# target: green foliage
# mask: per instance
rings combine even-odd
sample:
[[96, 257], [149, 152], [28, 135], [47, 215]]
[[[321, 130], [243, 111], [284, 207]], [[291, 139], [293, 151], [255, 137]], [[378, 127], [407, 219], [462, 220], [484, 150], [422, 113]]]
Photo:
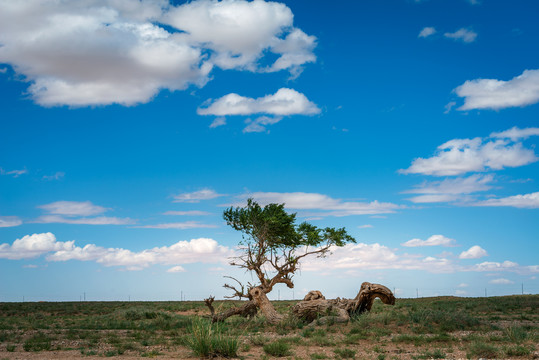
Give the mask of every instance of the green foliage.
[[422, 354], [414, 357], [414, 359], [444, 359], [446, 358], [446, 354], [442, 351], [440, 349], [436, 349], [432, 351], [425, 350]]
[[202, 357], [208, 357], [219, 356], [227, 358], [232, 357], [236, 357], [239, 346], [239, 341], [238, 337], [234, 337], [224, 333], [219, 327], [219, 325], [213, 324], [206, 320], [197, 317], [193, 319], [190, 336], [186, 336], [186, 345], [193, 351], [195, 355]]
[[283, 248], [295, 248], [306, 245], [315, 247], [323, 243], [328, 243], [343, 247], [347, 242], [355, 242], [355, 239], [348, 235], [345, 229], [338, 229], [330, 228], [320, 229], [313, 225], [304, 222], [296, 226], [296, 214], [288, 214], [284, 208], [284, 204], [268, 204], [262, 208], [259, 204], [252, 199], [248, 199], [246, 207], [230, 208], [224, 211], [223, 216], [227, 224], [237, 230], [242, 232], [247, 236], [242, 243], [244, 245], [254, 240], [255, 243], [262, 239], [268, 247], [268, 250]]
[[269, 355], [278, 357], [282, 357], [291, 355], [290, 346], [291, 345], [281, 340], [276, 341], [265, 345], [263, 347], [264, 352]]

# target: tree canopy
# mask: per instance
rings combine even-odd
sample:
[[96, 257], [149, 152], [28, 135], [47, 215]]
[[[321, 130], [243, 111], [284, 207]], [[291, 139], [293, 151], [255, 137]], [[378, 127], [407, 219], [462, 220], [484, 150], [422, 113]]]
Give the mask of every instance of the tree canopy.
[[239, 280], [229, 277], [238, 283], [240, 288], [225, 283], [225, 287], [235, 291], [231, 297], [250, 298], [249, 290], [256, 286], [260, 288], [264, 293], [269, 293], [277, 283], [285, 283], [289, 288], [293, 288], [292, 277], [299, 268], [300, 260], [306, 256], [313, 255], [324, 258], [330, 251], [332, 246], [343, 246], [347, 243], [356, 241], [353, 237], [348, 234], [344, 228], [319, 228], [306, 222], [296, 224], [296, 213], [289, 214], [285, 210], [285, 204], [278, 204], [272, 203], [262, 207], [252, 199], [248, 199], [246, 207], [231, 207], [223, 212], [224, 219], [229, 226], [243, 233], [243, 238], [239, 244], [241, 254], [231, 260], [231, 264], [255, 273], [260, 284], [248, 284], [247, 290]]

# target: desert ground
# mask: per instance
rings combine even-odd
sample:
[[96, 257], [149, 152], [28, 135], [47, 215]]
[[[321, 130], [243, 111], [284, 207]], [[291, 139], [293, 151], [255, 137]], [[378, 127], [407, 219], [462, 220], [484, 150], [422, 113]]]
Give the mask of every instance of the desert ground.
[[[539, 295], [478, 298], [440, 297], [412, 299], [398, 299], [393, 307], [376, 301], [371, 312], [355, 317], [346, 324], [320, 324], [315, 321], [307, 324], [290, 316], [277, 325], [269, 325], [261, 315], [253, 318], [232, 317], [219, 324], [212, 324], [207, 317], [209, 312], [202, 301], [166, 302], [46, 302], [0, 303], [0, 359], [101, 359], [105, 357], [125, 359], [153, 358], [164, 359], [193, 359], [205, 357], [251, 359], [420, 359], [539, 359]], [[277, 301], [273, 303], [278, 311], [286, 316], [294, 301]], [[215, 305], [218, 311], [234, 305], [232, 301], [215, 301]]]

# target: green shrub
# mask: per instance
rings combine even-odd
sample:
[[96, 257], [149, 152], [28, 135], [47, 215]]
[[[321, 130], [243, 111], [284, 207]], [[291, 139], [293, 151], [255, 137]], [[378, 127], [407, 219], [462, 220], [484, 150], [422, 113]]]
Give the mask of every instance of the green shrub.
[[342, 349], [334, 349], [334, 353], [340, 358], [345, 359], [351, 359], [355, 358], [356, 351], [355, 351], [351, 349], [346, 348]]
[[511, 347], [505, 349], [505, 354], [508, 356], [527, 356], [531, 354], [532, 350], [528, 347], [520, 345], [515, 346]]
[[496, 358], [499, 353], [499, 349], [494, 346], [487, 343], [478, 341], [474, 341], [469, 345], [467, 353], [468, 358]]
[[197, 317], [192, 321], [191, 332], [185, 339], [186, 344], [197, 356], [204, 357], [211, 357], [215, 356], [228, 357], [236, 357], [239, 346], [239, 342], [238, 337], [229, 336], [223, 333], [219, 326]]
[[283, 341], [277, 341], [264, 345], [263, 348], [264, 352], [269, 355], [278, 357], [282, 357], [291, 355], [290, 346], [291, 345]]
[[528, 338], [528, 334], [527, 332], [523, 327], [519, 326], [512, 326], [504, 329], [504, 334], [511, 342], [519, 344], [521, 343]]
[[45, 334], [41, 333], [37, 333], [30, 338], [26, 340], [22, 348], [26, 351], [38, 351], [47, 350], [47, 351], [51, 349], [51, 344], [52, 338], [51, 338]]

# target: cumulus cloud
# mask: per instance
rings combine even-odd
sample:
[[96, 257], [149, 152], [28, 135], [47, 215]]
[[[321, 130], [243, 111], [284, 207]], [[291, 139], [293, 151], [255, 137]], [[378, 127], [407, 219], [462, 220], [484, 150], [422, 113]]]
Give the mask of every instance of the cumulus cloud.
[[447, 38], [449, 38], [455, 40], [462, 41], [466, 43], [470, 43], [475, 41], [477, 37], [477, 33], [470, 29], [462, 28], [461, 28], [456, 31], [452, 33], [447, 32], [443, 35]]
[[444, 179], [443, 181], [425, 182], [411, 190], [405, 191], [402, 193], [425, 194], [407, 199], [415, 203], [451, 202], [463, 199], [462, 194], [469, 194], [484, 191], [491, 189], [490, 183], [493, 181], [494, 175], [479, 175], [477, 174], [464, 178]]
[[519, 269], [519, 264], [511, 261], [506, 260], [506, 261], [499, 263], [501, 262], [485, 262], [472, 266], [470, 270], [472, 271], [485, 272], [502, 271], [511, 270], [515, 270]]
[[402, 255], [397, 254], [395, 250], [383, 245], [377, 243], [371, 244], [359, 243], [357, 244], [348, 244], [343, 247], [333, 247], [331, 256], [324, 258], [306, 258], [300, 267], [304, 271], [319, 271], [322, 269], [343, 271], [341, 270], [357, 270], [361, 269], [368, 270], [398, 269], [403, 270], [424, 270], [435, 273], [451, 272], [455, 271], [455, 265], [449, 260], [444, 258], [426, 257], [406, 254]]
[[464, 174], [468, 172], [476, 172], [490, 170], [500, 170], [507, 167], [517, 167], [529, 164], [538, 160], [533, 150], [525, 147], [521, 142], [514, 142], [509, 139], [493, 138], [474, 138], [472, 139], [453, 139], [439, 146], [433, 157], [427, 158], [415, 158], [408, 169], [402, 169], [398, 172], [405, 174], [420, 174], [438, 176], [451, 176]]
[[[298, 192], [290, 193], [264, 192], [255, 192], [241, 196], [244, 198], [252, 197], [259, 203], [263, 205], [271, 203], [285, 203], [286, 208], [296, 210], [317, 210], [323, 212], [309, 213], [304, 216], [336, 216], [361, 215], [370, 214], [393, 213], [402, 206], [391, 203], [385, 203], [377, 201], [367, 202], [346, 201], [339, 199], [335, 199], [323, 194]], [[244, 201], [234, 205], [243, 206]]]
[[140, 270], [156, 264], [167, 265], [173, 265], [186, 264], [198, 262], [205, 263], [225, 263], [229, 257], [233, 255], [233, 250], [227, 247], [219, 245], [215, 240], [207, 238], [200, 238], [187, 241], [180, 241], [170, 246], [156, 247], [136, 252], [121, 248], [106, 248], [90, 244], [83, 247], [73, 246], [68, 249], [57, 251], [47, 256], [47, 261], [67, 261], [71, 260], [88, 261], [94, 261], [107, 267], [114, 266], [124, 267], [128, 270]]
[[217, 227], [216, 225], [206, 224], [201, 223], [194, 221], [189, 221], [185, 222], [166, 223], [151, 225], [135, 226], [138, 228], [143, 228], [164, 229], [184, 229], [207, 228], [213, 228]]
[[281, 88], [274, 94], [267, 95], [256, 99], [246, 97], [233, 93], [224, 96], [211, 102], [207, 107], [202, 108], [198, 108], [197, 113], [200, 115], [214, 115], [218, 116], [235, 115], [241, 115], [264, 114], [285, 116], [294, 115], [312, 115], [317, 114], [321, 111], [313, 102], [309, 101], [305, 95], [293, 89], [285, 88]]
[[406, 242], [401, 244], [402, 246], [409, 247], [437, 246], [441, 246], [448, 247], [456, 246], [456, 242], [454, 239], [448, 238], [442, 235], [432, 235], [426, 240], [416, 239], [412, 239]]
[[209, 200], [226, 195], [219, 194], [213, 190], [208, 188], [197, 191], [188, 193], [183, 193], [173, 196], [174, 199], [173, 202], [177, 202], [196, 203], [200, 202], [202, 200]]
[[425, 38], [432, 35], [436, 33], [436, 29], [433, 27], [424, 27], [420, 32], [418, 36], [420, 38]]
[[529, 193], [530, 194], [517, 195], [501, 198], [494, 198], [470, 204], [474, 206], [495, 207], [506, 207], [527, 208], [531, 209], [535, 208], [539, 208], [539, 192]]
[[62, 242], [57, 242], [54, 234], [47, 232], [49, 233], [44, 233], [28, 235], [16, 240], [10, 245], [6, 243], [0, 244], [0, 258], [16, 260], [34, 258], [49, 252], [66, 250], [65, 251], [73, 250], [74, 245], [74, 241]]
[[[293, 75], [300, 73], [302, 65], [317, 60], [312, 51], [316, 45], [316, 39], [293, 26], [293, 14], [286, 5], [274, 2], [234, 0], [215, 1], [211, 0], [196, 0], [175, 6], [164, 0], [125, 0], [121, 1], [99, 0], [70, 0], [59, 2], [38, 0], [29, 2], [0, 2], [0, 62], [8, 64], [30, 84], [28, 92], [35, 102], [44, 106], [81, 106], [117, 104], [133, 105], [150, 101], [161, 89], [182, 90], [191, 85], [202, 86], [208, 81], [213, 67], [263, 72], [287, 70]], [[267, 54], [279, 57], [272, 65], [260, 65], [262, 61], [269, 62]]]
[[493, 79], [481, 79], [469, 80], [455, 89], [455, 93], [460, 97], [464, 98], [464, 104], [457, 109], [463, 111], [477, 109], [488, 109], [497, 110], [512, 107], [521, 107], [530, 105], [539, 102], [539, 69], [534, 70], [526, 70], [520, 75], [508, 81]]
[[22, 224], [22, 220], [16, 216], [0, 216], [0, 228], [7, 227], [13, 227], [18, 226]]
[[497, 278], [499, 279], [494, 279], [488, 282], [491, 284], [499, 284], [503, 285], [510, 284], [514, 284], [514, 282], [510, 280], [503, 278]]
[[464, 251], [459, 255], [459, 259], [475, 259], [483, 257], [488, 256], [488, 254], [486, 250], [477, 245], [474, 246], [473, 246], [469, 249], [465, 251]]

